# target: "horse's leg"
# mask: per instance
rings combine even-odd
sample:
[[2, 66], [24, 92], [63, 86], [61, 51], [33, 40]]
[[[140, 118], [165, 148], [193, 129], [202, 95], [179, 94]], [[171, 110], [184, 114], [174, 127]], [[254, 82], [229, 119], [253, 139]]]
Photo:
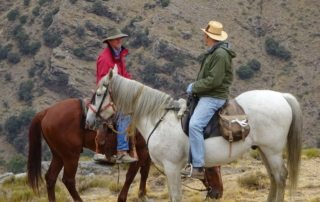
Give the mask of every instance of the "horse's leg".
[[170, 162], [169, 164], [168, 162], [164, 164], [164, 171], [166, 175], [168, 183], [168, 187], [169, 191], [170, 199], [171, 202], [180, 202], [181, 200], [181, 177], [180, 173], [181, 167], [177, 166], [177, 165]]
[[67, 158], [65, 158], [63, 159], [64, 163], [64, 171], [62, 180], [68, 190], [74, 201], [81, 202], [82, 202], [82, 200], [79, 195], [79, 194], [76, 189], [75, 182], [75, 177], [78, 165], [79, 155], [77, 157]]
[[222, 197], [223, 193], [223, 185], [221, 175], [220, 166], [216, 166], [214, 167], [206, 168], [205, 170], [206, 180], [203, 181], [204, 185], [207, 187], [208, 191], [208, 195], [211, 199], [212, 198], [218, 199]]
[[60, 158], [52, 152], [52, 160], [50, 164], [49, 168], [45, 175], [45, 177], [47, 188], [48, 199], [50, 202], [54, 202], [56, 201], [55, 194], [55, 186], [57, 178], [63, 166], [63, 162], [61, 158]]
[[134, 179], [140, 167], [140, 164], [138, 162], [135, 162], [131, 163], [129, 168], [127, 172], [125, 182], [118, 197], [118, 202], [125, 202], [127, 199], [128, 191], [130, 187], [130, 186]]
[[150, 169], [151, 161], [150, 157], [148, 156], [150, 155], [148, 155], [144, 162], [144, 165], [141, 166], [140, 173], [141, 176], [139, 190], [139, 195], [138, 193], [139, 198], [143, 199], [145, 197], [146, 193], [146, 184]]
[[271, 153], [273, 152], [268, 152], [268, 150], [262, 147], [259, 151], [266, 166], [271, 182], [271, 188], [268, 197], [268, 201], [275, 201], [279, 202], [284, 201], [284, 197], [286, 182], [286, 180], [288, 173], [283, 160], [282, 155], [282, 151], [277, 154]]

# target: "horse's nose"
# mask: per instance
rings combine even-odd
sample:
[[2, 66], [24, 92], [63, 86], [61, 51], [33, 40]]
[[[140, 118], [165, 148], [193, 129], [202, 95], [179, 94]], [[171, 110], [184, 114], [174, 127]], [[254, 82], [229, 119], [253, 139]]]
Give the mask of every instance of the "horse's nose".
[[87, 120], [86, 119], [85, 128], [86, 129], [92, 129], [93, 127], [92, 128], [93, 124], [89, 124], [91, 123]]

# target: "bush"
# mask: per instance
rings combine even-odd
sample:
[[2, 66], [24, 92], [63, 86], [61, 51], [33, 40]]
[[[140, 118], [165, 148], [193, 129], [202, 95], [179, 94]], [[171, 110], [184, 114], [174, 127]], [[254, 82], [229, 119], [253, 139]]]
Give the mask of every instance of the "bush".
[[30, 123], [36, 112], [32, 109], [27, 109], [25, 110], [24, 110], [20, 113], [19, 118], [21, 122], [21, 124], [25, 126], [29, 126]]
[[10, 73], [6, 73], [5, 76], [5, 81], [11, 81], [12, 79], [12, 77]]
[[267, 38], [265, 42], [265, 46], [266, 52], [270, 55], [286, 60], [286, 61], [291, 59], [291, 53], [282, 46], [280, 46], [279, 42], [278, 42], [271, 38]]
[[76, 27], [75, 31], [76, 35], [80, 38], [83, 38], [85, 35], [85, 29], [81, 26], [77, 26], [79, 27]]
[[78, 57], [81, 58], [85, 57], [86, 56], [85, 52], [85, 48], [83, 47], [77, 47], [79, 48], [75, 48], [73, 51], [73, 54]]
[[35, 16], [39, 16], [40, 14], [40, 8], [41, 7], [37, 6], [32, 10], [32, 14]]
[[74, 4], [78, 1], [76, 0], [70, 0], [68, 1], [72, 4]]
[[52, 13], [48, 13], [44, 16], [43, 21], [43, 27], [47, 28], [52, 24], [53, 20], [53, 14]]
[[101, 1], [97, 1], [93, 4], [92, 8], [92, 12], [99, 16], [104, 16], [106, 9], [102, 4]]
[[50, 31], [48, 30], [43, 33], [43, 38], [45, 42], [45, 45], [51, 48], [54, 48], [59, 46], [62, 42], [62, 38], [60, 34], [59, 33], [55, 31]]
[[250, 60], [247, 64], [251, 69], [255, 71], [259, 71], [261, 67], [261, 63], [257, 60], [255, 59], [251, 59], [253, 60]]
[[19, 15], [19, 10], [16, 8], [10, 11], [9, 12], [7, 15], [7, 17], [9, 21], [13, 21], [16, 20], [16, 19]]
[[22, 26], [21, 24], [19, 25], [18, 25], [12, 29], [14, 30], [11, 31], [11, 33], [16, 40], [17, 40], [19, 44], [23, 43], [29, 39], [29, 37], [25, 30]]
[[12, 116], [10, 117], [5, 121], [5, 125], [4, 128], [8, 135], [7, 134], [7, 139], [10, 143], [12, 140], [11, 136], [12, 137], [14, 138], [20, 131], [21, 127], [21, 123], [20, 119], [16, 116]]
[[12, 159], [11, 158], [7, 164], [7, 170], [12, 172], [15, 173], [20, 173], [25, 172], [26, 166], [25, 166], [27, 162], [26, 158], [23, 156], [19, 154], [19, 155], [14, 156]]
[[169, 6], [170, 2], [170, 0], [160, 0], [160, 3], [162, 7], [166, 7]]
[[41, 43], [39, 42], [34, 42], [30, 43], [29, 41], [26, 41], [21, 44], [20, 44], [19, 48], [21, 53], [25, 55], [31, 54], [29, 55], [35, 55], [37, 53], [41, 46]]
[[19, 20], [21, 24], [25, 24], [27, 22], [28, 16], [26, 15], [24, 15], [20, 17]]
[[6, 59], [8, 54], [10, 51], [11, 47], [9, 46], [8, 45], [3, 47], [0, 45], [0, 61]]
[[41, 6], [46, 3], [50, 1], [53, 1], [51, 0], [38, 0], [38, 4]]
[[8, 54], [7, 58], [10, 63], [15, 64], [19, 63], [20, 61], [21, 56], [20, 55], [19, 53], [10, 53], [12, 52], [8, 53]]
[[245, 80], [252, 78], [254, 73], [252, 69], [248, 66], [246, 65], [242, 65], [244, 66], [240, 66], [236, 71], [236, 72], [240, 79]]
[[314, 148], [310, 148], [308, 149], [304, 149], [303, 151], [303, 155], [305, 155], [308, 159], [320, 157], [320, 149]]
[[24, 0], [24, 4], [25, 6], [29, 6], [30, 2], [30, 0]]
[[133, 41], [131, 41], [130, 45], [135, 48], [138, 48], [142, 46], [144, 47], [148, 47], [151, 41], [149, 40], [148, 35], [148, 31], [144, 30], [146, 31], [138, 31], [134, 36]]
[[90, 21], [86, 21], [85, 23], [85, 27], [89, 30], [96, 33], [98, 36], [102, 37], [106, 35], [106, 29], [104, 27], [100, 26], [101, 25], [96, 26]]
[[33, 81], [29, 80], [30, 81], [22, 82], [20, 85], [18, 91], [18, 96], [19, 100], [24, 101], [29, 103], [32, 102], [33, 97], [32, 92], [34, 86]]

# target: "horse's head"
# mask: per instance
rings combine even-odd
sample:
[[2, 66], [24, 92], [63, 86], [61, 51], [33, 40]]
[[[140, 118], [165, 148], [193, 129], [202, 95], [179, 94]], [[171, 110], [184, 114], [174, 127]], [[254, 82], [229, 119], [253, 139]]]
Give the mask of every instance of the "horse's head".
[[107, 75], [102, 78], [98, 85], [98, 87], [94, 95], [94, 98], [92, 102], [88, 104], [88, 111], [86, 117], [86, 128], [90, 128], [91, 129], [96, 128], [97, 124], [97, 119], [101, 121], [106, 120], [110, 117], [115, 113], [115, 109], [111, 94], [110, 84], [113, 77], [113, 76], [118, 74], [118, 69], [116, 65], [115, 65], [114, 69], [109, 71]]

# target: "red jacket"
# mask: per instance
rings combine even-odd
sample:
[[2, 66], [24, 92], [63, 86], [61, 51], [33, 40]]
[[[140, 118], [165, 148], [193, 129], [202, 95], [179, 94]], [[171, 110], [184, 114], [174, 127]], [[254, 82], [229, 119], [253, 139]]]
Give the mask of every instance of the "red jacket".
[[126, 67], [125, 61], [125, 57], [128, 53], [128, 50], [124, 48], [121, 50], [120, 57], [121, 58], [117, 59], [113, 56], [111, 51], [109, 47], [106, 47], [99, 55], [96, 62], [96, 81], [97, 85], [98, 83], [102, 77], [106, 75], [109, 71], [110, 69], [114, 69], [113, 68], [116, 63], [118, 67], [118, 74], [126, 78], [131, 78], [131, 75], [127, 72]]

